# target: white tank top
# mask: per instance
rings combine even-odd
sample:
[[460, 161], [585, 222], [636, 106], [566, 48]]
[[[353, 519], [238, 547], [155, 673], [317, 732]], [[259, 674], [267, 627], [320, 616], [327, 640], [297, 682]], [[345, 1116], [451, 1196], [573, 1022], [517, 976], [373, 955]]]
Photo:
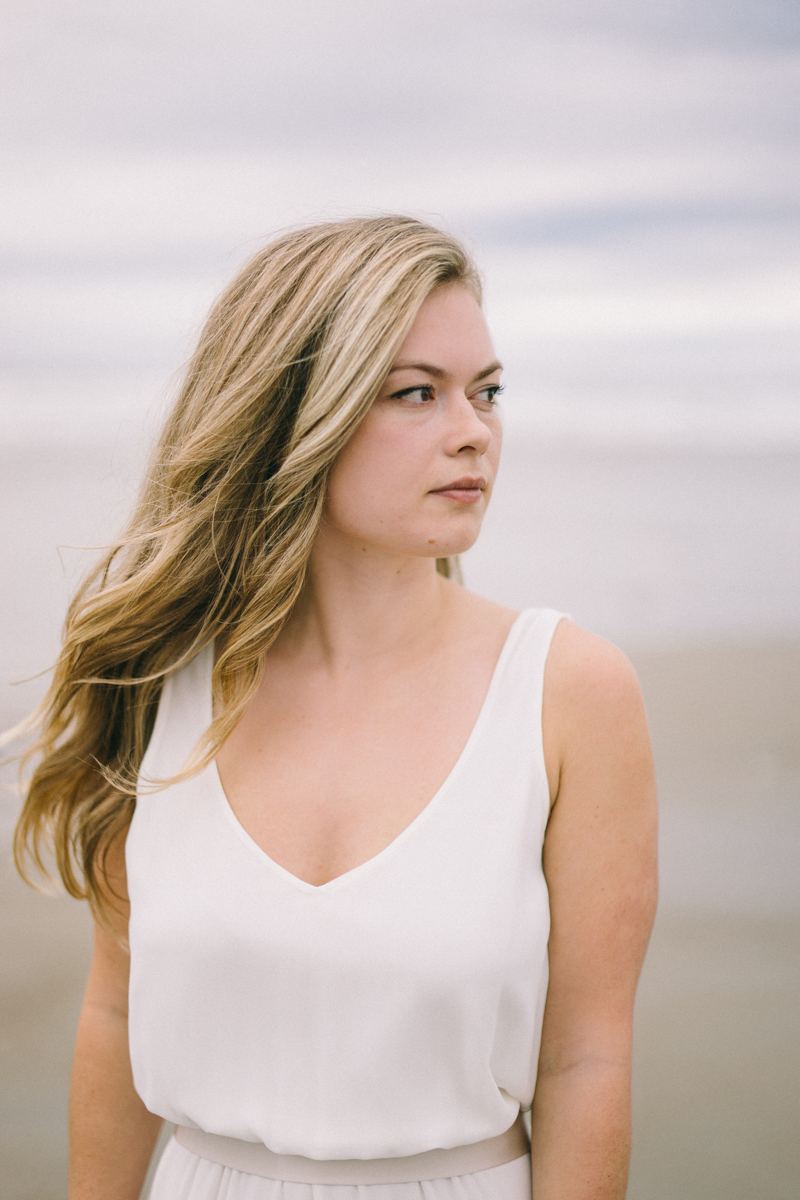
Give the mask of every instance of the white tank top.
[[[265, 1145], [274, 1152], [322, 1159], [386, 1158], [469, 1144], [500, 1134], [532, 1103], [547, 979], [548, 895], [542, 867], [542, 845], [549, 807], [541, 728], [543, 673], [550, 642], [561, 613], [529, 609], [516, 618], [500, 657], [476, 724], [452, 772], [423, 811], [392, 843], [370, 860], [319, 887], [302, 881], [272, 861], [245, 832], [226, 801], [214, 763], [189, 780], [148, 795], [143, 781], [125, 851], [131, 904], [130, 1048], [135, 1087], [149, 1110], [179, 1124]], [[140, 778], [159, 779], [177, 772], [211, 720], [212, 646], [167, 680]]]

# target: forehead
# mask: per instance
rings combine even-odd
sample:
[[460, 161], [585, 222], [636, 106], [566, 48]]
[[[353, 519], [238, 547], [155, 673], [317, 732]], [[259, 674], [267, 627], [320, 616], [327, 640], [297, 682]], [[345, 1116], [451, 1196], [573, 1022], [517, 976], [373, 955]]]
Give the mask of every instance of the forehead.
[[470, 363], [477, 362], [481, 368], [494, 357], [492, 340], [481, 309], [471, 292], [461, 283], [437, 287], [423, 302], [397, 356], [397, 362], [410, 361], [427, 362], [442, 366], [452, 359], [468, 359]]

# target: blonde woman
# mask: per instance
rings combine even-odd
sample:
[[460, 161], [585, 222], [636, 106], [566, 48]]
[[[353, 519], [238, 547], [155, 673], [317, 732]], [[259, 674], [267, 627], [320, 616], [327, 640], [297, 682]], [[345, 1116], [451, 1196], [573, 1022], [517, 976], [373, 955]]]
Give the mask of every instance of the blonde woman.
[[[131, 526], [73, 603], [53, 684], [42, 712], [37, 764], [18, 831], [19, 855], [51, 838], [68, 891], [89, 898], [97, 917], [96, 947], [77, 1036], [72, 1084], [70, 1200], [136, 1200], [163, 1120], [177, 1124], [155, 1177], [155, 1200], [550, 1200], [622, 1200], [627, 1172], [632, 1004], [655, 904], [654, 787], [646, 724], [635, 678], [622, 653], [548, 609], [514, 612], [459, 587], [450, 566], [477, 538], [498, 469], [500, 369], [481, 310], [478, 276], [462, 247], [446, 234], [405, 217], [324, 224], [282, 236], [245, 267], [212, 311], [155, 454]], [[531, 1147], [521, 1115], [532, 1108]]]

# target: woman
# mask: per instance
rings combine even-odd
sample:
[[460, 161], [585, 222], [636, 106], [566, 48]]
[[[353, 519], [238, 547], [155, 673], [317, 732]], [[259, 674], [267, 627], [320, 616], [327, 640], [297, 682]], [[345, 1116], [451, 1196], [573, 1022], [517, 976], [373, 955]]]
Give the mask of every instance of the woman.
[[[160, 1200], [409, 1200], [413, 1197], [581, 1200], [624, 1197], [627, 1170], [632, 1002], [655, 904], [654, 787], [645, 719], [634, 673], [620, 652], [548, 609], [517, 613], [470, 593], [450, 579], [453, 558], [475, 542], [498, 469], [500, 368], [481, 312], [478, 276], [461, 246], [447, 235], [406, 217], [333, 222], [286, 235], [252, 259], [213, 309], [158, 447], [131, 527], [73, 603], [38, 746], [40, 756], [18, 832], [18, 851], [50, 834], [68, 890], [89, 897], [97, 916], [95, 952], [79, 1026], [72, 1079], [70, 1200], [135, 1200], [164, 1117], [178, 1125], [158, 1168], [152, 1195]], [[531, 1153], [519, 1114], [533, 1105]]]

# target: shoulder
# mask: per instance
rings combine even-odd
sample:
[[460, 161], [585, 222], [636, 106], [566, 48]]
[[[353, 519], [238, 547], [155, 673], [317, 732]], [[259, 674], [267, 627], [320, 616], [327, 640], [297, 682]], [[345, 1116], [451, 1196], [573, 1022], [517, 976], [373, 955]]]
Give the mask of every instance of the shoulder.
[[546, 671], [543, 723], [552, 807], [544, 838], [543, 863], [550, 904], [549, 981], [542, 1053], [549, 1062], [575, 1063], [575, 1054], [625, 1063], [629, 1045], [635, 989], [655, 911], [657, 896], [657, 809], [655, 779], [640, 689], [630, 662], [617, 647], [566, 620], [557, 629]]
[[609, 702], [622, 704], [640, 698], [640, 690], [635, 670], [625, 653], [612, 643], [564, 618], [558, 624], [555, 630], [545, 672], [545, 687], [551, 699], [569, 703], [570, 707], [577, 706], [578, 710], [590, 710], [599, 704], [606, 708]]
[[635, 671], [627, 656], [618, 647], [564, 618], [557, 626], [545, 669], [542, 722], [547, 766], [554, 800], [566, 769], [579, 762], [611, 770], [614, 762], [624, 770], [624, 763], [650, 755], [649, 736], [641, 691]]

